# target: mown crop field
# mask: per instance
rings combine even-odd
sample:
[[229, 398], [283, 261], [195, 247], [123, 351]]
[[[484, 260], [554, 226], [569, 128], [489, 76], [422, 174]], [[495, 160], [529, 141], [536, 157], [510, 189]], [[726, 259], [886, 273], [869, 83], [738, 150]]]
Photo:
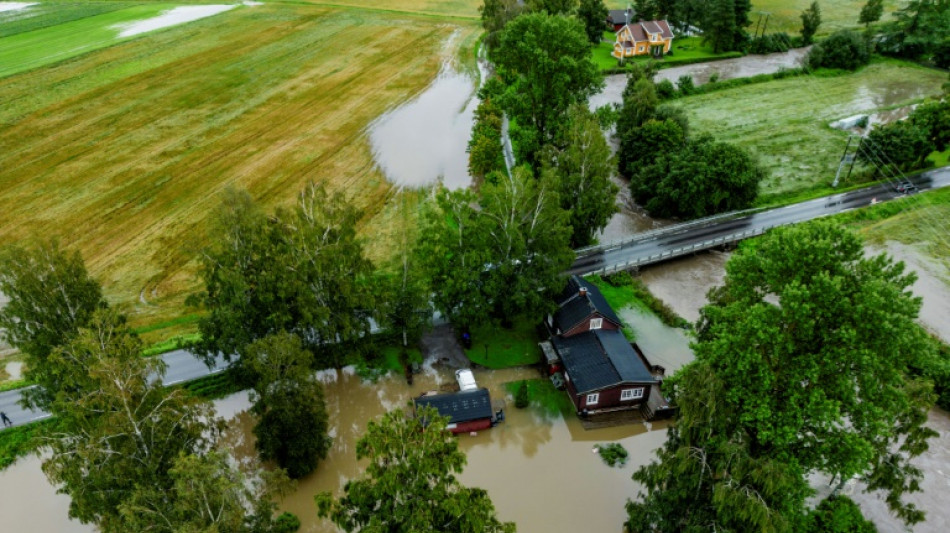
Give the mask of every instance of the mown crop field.
[[[345, 193], [367, 212], [362, 229], [372, 253], [383, 255], [389, 229], [387, 203], [394, 192], [372, 160], [365, 129], [379, 115], [422, 90], [436, 76], [442, 62], [457, 54], [470, 58], [480, 28], [475, 21], [361, 9], [270, 2], [260, 6], [244, 6], [208, 18], [148, 34], [49, 65], [0, 78], [0, 244], [50, 234], [81, 250], [93, 274], [102, 282], [111, 301], [129, 306], [134, 323], [139, 325], [184, 315], [183, 298], [196, 287], [194, 252], [203, 242], [208, 214], [220, 201], [220, 191], [230, 186], [244, 188], [267, 206], [290, 203], [308, 180], [321, 181]], [[44, 33], [82, 18], [40, 28]], [[423, 4], [406, 0], [407, 10]]]
[[693, 131], [711, 133], [718, 139], [742, 145], [755, 153], [769, 173], [761, 192], [765, 194], [783, 194], [799, 191], [832, 181], [849, 134], [829, 127], [830, 122], [849, 116], [899, 107], [918, 102], [929, 96], [939, 94], [947, 73], [893, 60], [879, 60], [855, 73], [829, 77], [805, 76], [760, 83], [676, 100], [675, 105], [683, 106], [690, 118]]
[[[815, 0], [752, 0], [752, 13], [750, 17], [752, 24], [749, 30], [753, 30], [762, 13], [762, 23], [765, 24], [765, 13], [769, 14], [767, 32], [786, 32], [792, 35], [799, 34], [802, 26], [800, 15]], [[819, 0], [822, 23], [818, 30], [818, 35], [829, 34], [841, 29], [860, 27], [858, 21], [861, 8], [866, 4], [866, 0]], [[891, 13], [906, 3], [902, 0], [885, 0], [882, 22], [892, 20]]]

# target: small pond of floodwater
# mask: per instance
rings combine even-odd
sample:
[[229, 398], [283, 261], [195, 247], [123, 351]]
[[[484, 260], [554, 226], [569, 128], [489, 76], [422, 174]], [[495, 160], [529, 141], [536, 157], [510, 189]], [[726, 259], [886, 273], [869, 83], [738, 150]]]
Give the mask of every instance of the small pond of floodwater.
[[[374, 158], [388, 180], [400, 187], [415, 188], [434, 184], [440, 179], [450, 190], [470, 186], [467, 148], [478, 100], [475, 96], [476, 82], [471, 76], [456, 71], [446, 64], [431, 85], [412, 100], [384, 114], [370, 125], [369, 138]], [[486, 68], [480, 62], [479, 69]]]

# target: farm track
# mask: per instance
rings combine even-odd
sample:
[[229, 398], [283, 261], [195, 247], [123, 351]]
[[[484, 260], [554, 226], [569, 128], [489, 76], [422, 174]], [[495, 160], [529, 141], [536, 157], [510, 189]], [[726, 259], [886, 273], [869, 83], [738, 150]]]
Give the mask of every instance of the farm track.
[[[231, 186], [246, 188], [266, 205], [288, 204], [307, 181], [325, 181], [332, 190], [343, 190], [368, 212], [364, 225], [371, 225], [392, 189], [374, 166], [365, 137], [366, 127], [380, 114], [424, 88], [439, 70], [441, 46], [453, 32], [461, 30], [464, 41], [476, 35], [476, 25], [435, 23], [425, 19], [302, 6], [270, 5], [231, 12], [0, 81], [0, 122], [0, 241], [7, 242], [46, 232], [57, 234], [68, 244], [78, 246], [113, 299], [158, 316], [176, 315], [184, 294], [195, 287], [190, 249], [198, 247], [208, 213], [217, 205], [222, 189]], [[142, 291], [163, 307], [156, 309], [137, 302]], [[50, 87], [60, 98], [31, 94], [38, 87]], [[156, 64], [134, 72], [138, 59]]]

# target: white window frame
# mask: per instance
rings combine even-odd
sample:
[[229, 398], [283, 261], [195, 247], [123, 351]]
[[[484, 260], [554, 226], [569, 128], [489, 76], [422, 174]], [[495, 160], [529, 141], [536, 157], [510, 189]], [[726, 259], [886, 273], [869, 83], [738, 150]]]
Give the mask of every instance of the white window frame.
[[638, 399], [642, 399], [644, 395], [644, 388], [640, 387], [641, 388], [625, 389], [621, 390], [620, 401], [628, 401]]
[[592, 394], [587, 394], [585, 404], [585, 406], [595, 405], [598, 403], [599, 399], [599, 393], [590, 393]]
[[603, 324], [603, 318], [594, 318], [590, 319], [590, 328], [588, 329], [592, 330], [601, 329]]

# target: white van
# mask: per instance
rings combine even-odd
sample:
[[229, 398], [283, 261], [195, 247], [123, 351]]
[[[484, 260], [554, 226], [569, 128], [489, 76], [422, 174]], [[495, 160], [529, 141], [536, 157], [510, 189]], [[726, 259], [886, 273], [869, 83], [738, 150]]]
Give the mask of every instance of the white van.
[[455, 376], [461, 392], [464, 391], [477, 390], [477, 385], [472, 371], [468, 369], [461, 369], [456, 371]]

